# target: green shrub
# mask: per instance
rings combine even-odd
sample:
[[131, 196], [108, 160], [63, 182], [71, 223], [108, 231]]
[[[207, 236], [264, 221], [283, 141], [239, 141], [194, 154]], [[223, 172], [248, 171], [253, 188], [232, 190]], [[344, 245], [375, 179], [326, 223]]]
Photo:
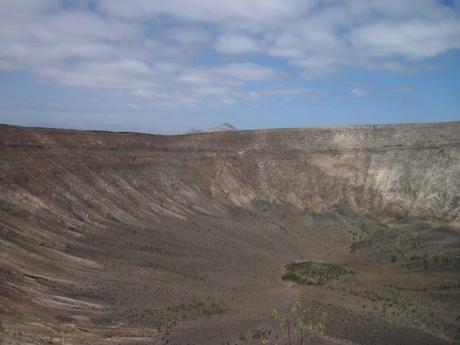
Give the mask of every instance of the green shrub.
[[342, 274], [350, 273], [340, 265], [328, 263], [320, 263], [309, 261], [304, 261], [306, 262], [291, 263], [285, 266], [285, 271], [282, 276], [282, 280], [295, 282], [302, 285], [321, 285], [333, 279], [337, 279]]
[[319, 308], [308, 307], [297, 301], [288, 311], [284, 313], [277, 309], [272, 309], [272, 317], [277, 323], [275, 332], [263, 332], [261, 338], [262, 343], [267, 345], [271, 344], [275, 345], [280, 344], [281, 340], [285, 345], [303, 345], [315, 335], [321, 335], [325, 333], [327, 326], [327, 314]]
[[4, 344], [3, 343], [5, 337], [6, 331], [1, 321], [0, 322], [0, 344]]

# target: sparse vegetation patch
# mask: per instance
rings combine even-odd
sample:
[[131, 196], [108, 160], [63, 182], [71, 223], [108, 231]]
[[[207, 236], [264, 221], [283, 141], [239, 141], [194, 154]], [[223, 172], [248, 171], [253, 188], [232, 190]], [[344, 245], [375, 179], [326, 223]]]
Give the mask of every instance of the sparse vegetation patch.
[[4, 327], [1, 321], [0, 322], [0, 344], [4, 344], [3, 343], [5, 336], [6, 332]]
[[258, 331], [257, 336], [253, 336], [254, 339], [260, 339], [262, 344], [269, 345], [276, 345], [280, 344], [293, 345], [304, 345], [313, 343], [313, 337], [323, 336], [327, 327], [328, 317], [327, 313], [323, 311], [319, 308], [306, 306], [301, 302], [297, 300], [289, 310], [284, 312], [277, 309], [272, 309], [272, 319], [276, 321], [277, 325], [275, 332], [267, 331]]
[[168, 307], [167, 310], [173, 312], [177, 313], [182, 312], [185, 320], [187, 314], [197, 314], [208, 319], [215, 315], [223, 314], [227, 308], [223, 302], [219, 301], [208, 300], [204, 302], [202, 301], [197, 301], [190, 303], [182, 303], [178, 305], [172, 307]]
[[338, 279], [339, 276], [350, 272], [338, 264], [328, 263], [322, 263], [310, 261], [306, 261], [304, 262], [290, 263], [285, 266], [285, 271], [282, 276], [282, 280], [295, 282], [302, 285], [321, 285], [333, 279]]

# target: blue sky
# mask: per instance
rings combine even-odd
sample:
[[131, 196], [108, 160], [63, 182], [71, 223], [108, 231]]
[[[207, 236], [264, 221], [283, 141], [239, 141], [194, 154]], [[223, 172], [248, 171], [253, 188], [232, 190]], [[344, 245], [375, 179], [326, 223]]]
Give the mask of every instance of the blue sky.
[[229, 122], [242, 129], [374, 123], [427, 122], [460, 120], [460, 1], [414, 0], [348, 0], [170, 0], [166, 1], [134, 0], [24, 0], [20, 1], [0, 0], [0, 123], [36, 126], [137, 131], [160, 133], [176, 133], [192, 128], [209, 128], [223, 122]]

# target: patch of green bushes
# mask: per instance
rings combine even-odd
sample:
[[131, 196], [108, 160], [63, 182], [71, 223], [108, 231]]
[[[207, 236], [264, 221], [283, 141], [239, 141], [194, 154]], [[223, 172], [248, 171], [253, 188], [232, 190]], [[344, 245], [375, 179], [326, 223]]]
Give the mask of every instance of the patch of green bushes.
[[350, 272], [338, 264], [328, 263], [321, 263], [310, 261], [306, 261], [304, 262], [290, 263], [285, 266], [285, 271], [282, 276], [282, 280], [287, 281], [291, 281], [303, 285], [321, 285], [333, 279], [338, 279], [339, 276]]

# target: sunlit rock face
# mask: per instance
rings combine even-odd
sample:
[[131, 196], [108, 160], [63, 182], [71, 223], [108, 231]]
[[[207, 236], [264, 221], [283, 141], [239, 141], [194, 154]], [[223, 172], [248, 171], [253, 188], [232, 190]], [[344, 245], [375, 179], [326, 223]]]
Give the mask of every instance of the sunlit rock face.
[[[367, 254], [349, 252], [355, 236], [364, 236], [383, 227], [385, 222], [404, 219], [442, 223], [455, 233], [460, 219], [460, 123], [441, 124], [391, 125], [219, 132], [177, 136], [43, 129], [0, 126], [0, 316], [6, 339], [12, 343], [39, 343], [43, 341], [79, 344], [85, 341], [128, 343], [186, 343], [215, 344], [251, 337], [259, 327], [268, 327], [271, 307], [285, 305], [295, 298], [304, 298], [305, 287], [292, 286], [280, 279], [283, 264], [306, 258], [360, 267], [365, 282], [373, 281], [362, 266]], [[352, 323], [364, 318], [371, 321], [357, 333], [346, 333], [347, 326], [332, 323], [330, 337], [322, 341], [333, 344], [343, 340], [359, 342], [363, 333], [375, 344], [387, 344], [386, 337], [395, 343], [437, 344], [455, 340], [455, 324], [446, 310], [446, 325], [423, 330], [401, 315], [394, 327], [394, 319], [374, 313], [370, 317], [335, 299], [333, 286], [328, 291], [328, 305]], [[371, 332], [380, 321], [386, 322], [381, 335]], [[457, 277], [458, 271], [450, 271], [443, 276], [447, 282]], [[334, 284], [356, 284], [346, 277]]]

